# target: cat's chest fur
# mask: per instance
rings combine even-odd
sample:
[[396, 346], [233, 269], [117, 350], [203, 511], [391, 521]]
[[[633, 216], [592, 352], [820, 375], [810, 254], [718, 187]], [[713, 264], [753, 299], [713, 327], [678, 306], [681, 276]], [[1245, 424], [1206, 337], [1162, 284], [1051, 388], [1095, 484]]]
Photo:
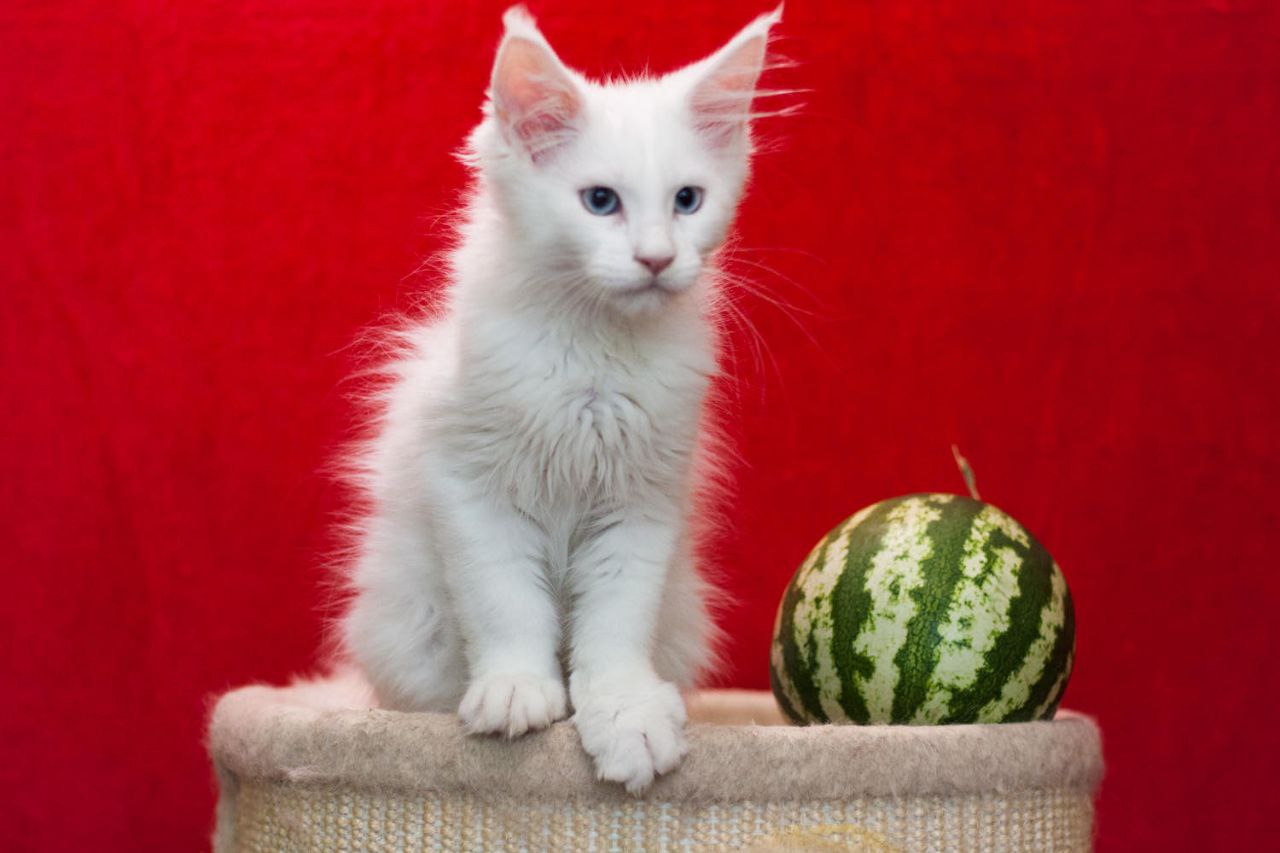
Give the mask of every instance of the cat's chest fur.
[[714, 362], [705, 343], [697, 338], [633, 339], [540, 330], [530, 334], [515, 334], [501, 346], [472, 360], [463, 381], [468, 453], [496, 487], [532, 513], [545, 506], [572, 504], [583, 507], [624, 500], [645, 489], [669, 489], [683, 480], [696, 442], [702, 404]]

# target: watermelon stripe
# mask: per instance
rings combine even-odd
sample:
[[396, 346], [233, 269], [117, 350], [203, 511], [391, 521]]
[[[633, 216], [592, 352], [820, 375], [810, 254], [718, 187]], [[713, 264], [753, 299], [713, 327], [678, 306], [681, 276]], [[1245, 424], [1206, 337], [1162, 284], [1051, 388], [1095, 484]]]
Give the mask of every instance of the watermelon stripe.
[[1023, 566], [1017, 575], [1018, 587], [1008, 606], [1008, 628], [997, 640], [970, 687], [957, 691], [951, 700], [949, 718], [957, 722], [984, 722], [979, 713], [989, 697], [999, 695], [1004, 685], [1022, 664], [1032, 644], [1039, 635], [1044, 611], [1052, 598], [1051, 559], [1043, 549], [1018, 542], [1004, 530], [996, 529], [991, 538], [991, 550], [1009, 549], [1022, 558]]
[[846, 541], [846, 559], [843, 571], [831, 595], [831, 614], [833, 622], [832, 654], [840, 685], [838, 699], [841, 707], [851, 720], [861, 723], [869, 722], [870, 712], [854, 680], [859, 677], [869, 677], [874, 669], [871, 659], [855, 650], [855, 641], [864, 626], [865, 620], [857, 618], [858, 614], [869, 615], [871, 599], [864, 582], [869, 566], [856, 564], [858, 554], [874, 554], [872, 546], [882, 538], [888, 518], [907, 497], [875, 504], [859, 524], [846, 527], [842, 533]]
[[[913, 672], [911, 679], [900, 679], [894, 693], [892, 709], [892, 720], [908, 720], [914, 717], [930, 692], [928, 688], [940, 658], [940, 626], [946, 625], [946, 616], [953, 602], [953, 593], [964, 576], [962, 555], [951, 549], [935, 547], [934, 552], [921, 566], [924, 577], [928, 578], [928, 586], [911, 591], [917, 610], [907, 625], [907, 637], [894, 658], [899, 671]], [[957, 498], [945, 514], [930, 524], [925, 535], [935, 542], [967, 542], [976, 520], [984, 506], [981, 502], [966, 498]]]
[[[1027, 538], [1012, 520], [991, 505], [982, 505], [967, 531], [954, 531], [953, 541], [962, 543], [958, 558], [964, 578], [953, 589], [946, 605], [946, 619], [938, 624], [937, 662], [926, 701], [909, 720], [918, 724], [934, 724], [947, 717], [955, 692], [972, 685], [998, 638], [1009, 626], [1008, 602], [1015, 589], [1020, 558], [1013, 550], [992, 547], [991, 538], [1000, 528], [1021, 543]], [[1003, 600], [1005, 606], [991, 606]]]
[[1074, 652], [1074, 642], [1071, 642], [1073, 649], [1068, 655], [1061, 671], [1051, 688], [1048, 698], [1033, 712], [1032, 718], [1037, 720], [1052, 719], [1056, 713], [1067, 681], [1073, 668]]
[[912, 496], [893, 509], [887, 518], [887, 526], [881, 539], [882, 549], [872, 556], [864, 583], [871, 604], [865, 624], [854, 639], [854, 651], [873, 663], [870, 675], [856, 677], [857, 686], [873, 718], [890, 719], [900, 671], [895, 662], [895, 655], [906, 639], [908, 623], [916, 610], [916, 603], [910, 592], [926, 583], [920, 564], [933, 553], [933, 542], [927, 535], [929, 525], [943, 515], [934, 496]]
[[984, 706], [979, 715], [980, 720], [1004, 720], [1029, 698], [1032, 687], [1045, 670], [1051, 656], [1055, 640], [1064, 624], [1066, 587], [1060, 573], [1050, 572], [1052, 595], [1049, 605], [1042, 609], [1038, 634], [1023, 657], [1021, 665], [1013, 675], [1004, 684], [999, 695]]
[[780, 607], [774, 625], [774, 641], [771, 646], [770, 663], [771, 686], [783, 711], [795, 722], [804, 722], [804, 716], [797, 710], [801, 704], [790, 678], [784, 658], [783, 647], [780, 639], [785, 607]]
[[[1074, 651], [1075, 621], [1073, 603], [1070, 595], [1066, 593], [1064, 605], [1065, 612], [1062, 626], [1057, 633], [1049, 659], [1038, 680], [1031, 688], [1026, 702], [1007, 718], [1013, 720], [1051, 719], [1061, 697], [1061, 690], [1071, 672], [1071, 661]], [[1065, 588], [1065, 579], [1056, 563], [1052, 569]]]
[[851, 517], [828, 537], [825, 550], [810, 563], [800, 582], [807, 598], [797, 603], [793, 618], [797, 625], [810, 627], [809, 636], [796, 639], [812, 650], [811, 673], [825, 717], [839, 720], [846, 715], [838, 703], [840, 680], [833, 657], [833, 643], [834, 619], [832, 615], [832, 598], [835, 587], [845, 568], [850, 532], [859, 526], [871, 510], [867, 508]]
[[[791, 677], [792, 692], [798, 697], [808, 718], [825, 722], [829, 721], [823, 710], [817, 688], [811, 676], [810, 657], [799, 647], [795, 617], [796, 607], [805, 595], [802, 585], [793, 583], [788, 588], [784, 598], [781, 622], [778, 633], [782, 647], [785, 670]], [[817, 565], [824, 559], [829, 540], [825, 540], [809, 558]]]

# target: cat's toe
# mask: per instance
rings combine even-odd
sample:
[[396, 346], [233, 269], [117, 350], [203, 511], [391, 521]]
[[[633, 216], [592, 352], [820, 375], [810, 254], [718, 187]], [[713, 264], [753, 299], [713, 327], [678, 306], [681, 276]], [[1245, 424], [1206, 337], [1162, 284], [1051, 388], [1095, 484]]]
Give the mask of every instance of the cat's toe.
[[598, 778], [623, 784], [630, 793], [637, 794], [648, 788], [657, 775], [668, 772], [678, 766], [688, 749], [684, 731], [685, 707], [674, 685], [660, 683], [643, 690], [630, 690], [597, 694], [586, 700], [576, 713], [574, 719], [585, 749], [594, 759]]
[[521, 674], [499, 674], [476, 680], [467, 690], [457, 712], [469, 734], [498, 734], [513, 738], [530, 731], [542, 729], [566, 715], [566, 699], [564, 687], [559, 680]]

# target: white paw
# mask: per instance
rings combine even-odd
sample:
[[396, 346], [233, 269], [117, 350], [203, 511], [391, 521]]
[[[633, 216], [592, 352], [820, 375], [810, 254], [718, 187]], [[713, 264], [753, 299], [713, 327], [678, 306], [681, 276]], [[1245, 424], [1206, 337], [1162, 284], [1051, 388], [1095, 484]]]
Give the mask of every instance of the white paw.
[[530, 731], [544, 728], [566, 715], [566, 694], [561, 680], [522, 674], [497, 674], [474, 681], [469, 687], [460, 704], [458, 714], [469, 734], [500, 734], [513, 738]]
[[674, 685], [656, 679], [641, 686], [612, 686], [594, 685], [589, 689], [574, 687], [575, 723], [585, 750], [594, 760], [599, 779], [623, 783], [629, 793], [637, 794], [649, 787], [656, 775], [668, 772], [678, 766], [688, 749], [684, 731], [686, 712], [682, 698]]

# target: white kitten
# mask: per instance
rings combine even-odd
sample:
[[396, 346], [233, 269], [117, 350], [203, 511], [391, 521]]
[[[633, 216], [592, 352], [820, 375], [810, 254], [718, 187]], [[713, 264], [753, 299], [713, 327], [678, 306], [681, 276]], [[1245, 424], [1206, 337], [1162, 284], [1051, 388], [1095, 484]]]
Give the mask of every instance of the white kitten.
[[483, 119], [471, 136], [467, 156], [477, 181], [452, 259], [452, 283], [442, 317], [408, 331], [406, 353], [395, 363], [380, 431], [360, 463], [373, 511], [362, 524], [352, 606], [343, 624], [346, 649], [368, 676], [384, 706], [457, 711], [469, 732], [516, 736], [563, 718], [571, 701], [575, 724], [600, 776], [638, 792], [679, 763], [686, 751], [681, 687], [691, 686], [710, 660], [713, 629], [693, 556], [699, 492], [707, 476], [705, 396], [718, 364], [716, 250], [723, 243], [746, 179], [750, 152], [749, 113], [775, 12], [754, 21], [713, 56], [666, 77], [596, 85], [563, 66], [523, 8], [508, 10]]

